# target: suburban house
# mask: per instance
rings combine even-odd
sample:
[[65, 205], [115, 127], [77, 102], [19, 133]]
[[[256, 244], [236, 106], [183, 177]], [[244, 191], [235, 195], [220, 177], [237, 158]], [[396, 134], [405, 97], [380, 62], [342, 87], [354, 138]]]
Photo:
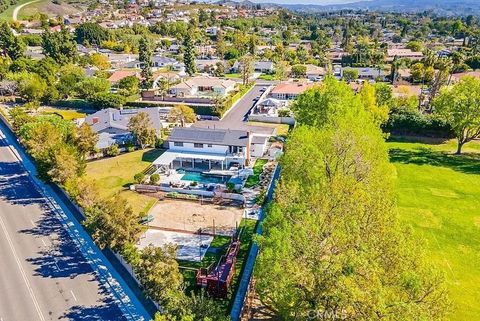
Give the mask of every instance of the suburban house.
[[112, 85], [115, 84], [116, 84], [121, 80], [127, 77], [134, 76], [138, 78], [139, 79], [141, 79], [140, 72], [139, 70], [117, 70], [113, 72], [108, 79], [108, 80]]
[[[258, 62], [254, 62], [254, 71], [260, 73], [273, 73], [275, 70], [274, 63], [270, 61], [256, 61]], [[236, 61], [230, 70], [232, 71], [230, 72], [236, 73], [240, 71], [240, 62]]]
[[[268, 136], [256, 136], [247, 131], [241, 130], [203, 128], [189, 127], [191, 128], [177, 127], [173, 129], [165, 143], [168, 150], [155, 160], [153, 164], [159, 169], [184, 168], [191, 168], [205, 170], [217, 169], [226, 170], [233, 166], [242, 168], [249, 164], [251, 157], [257, 157], [261, 156], [265, 153]], [[254, 152], [252, 155], [252, 148]]]
[[407, 58], [411, 60], [418, 61], [422, 59], [423, 59], [423, 53], [421, 52], [415, 52], [410, 49], [404, 48], [401, 48], [397, 49], [389, 49], [387, 50], [387, 54], [386, 61], [391, 62], [396, 58], [400, 59], [401, 58]]
[[379, 78], [382, 80], [384, 80], [386, 76], [385, 72], [383, 69], [367, 67], [365, 68], [359, 68], [347, 67], [349, 68], [345, 68], [341, 71], [343, 76], [343, 70], [348, 69], [358, 70], [358, 79], [365, 80], [370, 80], [374, 81], [378, 79]]
[[256, 114], [266, 115], [273, 116], [277, 116], [278, 112], [278, 110], [284, 106], [284, 102], [274, 98], [268, 98], [261, 101], [257, 104], [255, 106], [253, 113]]
[[[152, 57], [152, 68], [156, 68], [154, 69], [161, 68], [171, 66], [175, 66], [179, 64], [179, 63], [176, 59], [157, 55]], [[136, 60], [127, 64], [126, 67], [132, 68], [136, 68], [140, 69], [143, 67], [143, 63], [138, 60]]]
[[220, 63], [225, 66], [225, 61], [218, 59], [195, 59], [195, 61], [196, 69], [200, 72], [210, 72], [211, 69], [216, 69], [217, 67], [217, 63]]
[[227, 79], [222, 79], [214, 77], [202, 76], [197, 76], [175, 85], [170, 88], [170, 94], [177, 97], [190, 97], [213, 96], [225, 96], [229, 93], [235, 89], [236, 83], [235, 81]]
[[121, 146], [132, 140], [131, 132], [128, 129], [128, 123], [131, 117], [136, 115], [141, 112], [147, 113], [151, 122], [151, 128], [155, 129], [158, 135], [162, 127], [162, 119], [161, 115], [165, 113], [163, 109], [158, 107], [153, 108], [131, 109], [120, 109], [108, 108], [100, 110], [95, 113], [86, 116], [85, 121], [92, 129], [95, 132], [99, 134], [99, 139], [95, 147], [99, 149], [104, 149], [114, 144]]
[[278, 84], [270, 93], [270, 96], [275, 99], [282, 100], [290, 100], [294, 99], [312, 86], [312, 84], [304, 83], [292, 83], [286, 82]]
[[311, 64], [307, 64], [306, 67], [306, 78], [311, 81], [318, 81], [323, 80], [326, 74], [326, 72], [325, 68], [317, 66]]

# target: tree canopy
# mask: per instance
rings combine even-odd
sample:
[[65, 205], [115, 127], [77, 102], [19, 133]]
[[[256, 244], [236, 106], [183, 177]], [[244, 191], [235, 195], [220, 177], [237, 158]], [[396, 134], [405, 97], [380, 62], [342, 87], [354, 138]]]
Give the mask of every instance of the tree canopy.
[[340, 319], [359, 320], [443, 320], [449, 305], [442, 274], [426, 263], [422, 255], [421, 243], [406, 230], [400, 228], [396, 219], [393, 189], [394, 170], [389, 160], [382, 134], [371, 113], [357, 96], [348, 93], [346, 85], [333, 80], [327, 80], [326, 84], [302, 94], [294, 105], [300, 123], [290, 136], [281, 161], [282, 175], [264, 223], [264, 235], [259, 238], [260, 251], [256, 267], [256, 288], [262, 301], [282, 320], [303, 320], [314, 317], [320, 320]]
[[449, 88], [445, 88], [434, 101], [435, 112], [445, 119], [450, 125], [454, 131], [457, 139], [457, 154], [461, 154], [463, 145], [468, 142], [480, 136], [480, 80], [473, 77], [466, 77], [461, 79], [458, 83]]

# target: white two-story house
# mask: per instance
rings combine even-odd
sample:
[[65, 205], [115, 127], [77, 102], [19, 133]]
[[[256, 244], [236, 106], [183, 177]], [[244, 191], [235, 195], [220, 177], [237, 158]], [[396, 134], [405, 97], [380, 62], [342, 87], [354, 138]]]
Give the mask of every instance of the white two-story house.
[[173, 129], [165, 144], [168, 150], [152, 163], [159, 168], [195, 168], [204, 170], [219, 169], [227, 169], [234, 165], [242, 168], [249, 163], [251, 150], [252, 138], [250, 132], [239, 130], [200, 128], [182, 128], [178, 127]]

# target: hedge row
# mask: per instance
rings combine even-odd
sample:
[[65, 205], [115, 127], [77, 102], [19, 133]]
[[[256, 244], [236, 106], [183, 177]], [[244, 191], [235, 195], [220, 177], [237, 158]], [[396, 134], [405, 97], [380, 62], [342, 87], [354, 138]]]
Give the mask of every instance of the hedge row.
[[383, 130], [394, 135], [405, 135], [420, 136], [444, 138], [452, 138], [454, 135], [452, 128], [443, 120], [433, 114], [423, 114], [417, 111], [407, 110], [403, 110], [396, 113], [391, 113], [387, 123], [383, 126]]

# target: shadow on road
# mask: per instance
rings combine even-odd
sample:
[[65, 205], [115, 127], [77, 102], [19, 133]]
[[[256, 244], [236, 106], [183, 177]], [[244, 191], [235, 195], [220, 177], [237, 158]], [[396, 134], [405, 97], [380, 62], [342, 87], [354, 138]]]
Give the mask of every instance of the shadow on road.
[[34, 189], [27, 174], [24, 172], [22, 167], [17, 162], [0, 162], [0, 199], [4, 200], [15, 205], [23, 205], [23, 206], [35, 204], [40, 204], [43, 206], [44, 200], [38, 191]]

